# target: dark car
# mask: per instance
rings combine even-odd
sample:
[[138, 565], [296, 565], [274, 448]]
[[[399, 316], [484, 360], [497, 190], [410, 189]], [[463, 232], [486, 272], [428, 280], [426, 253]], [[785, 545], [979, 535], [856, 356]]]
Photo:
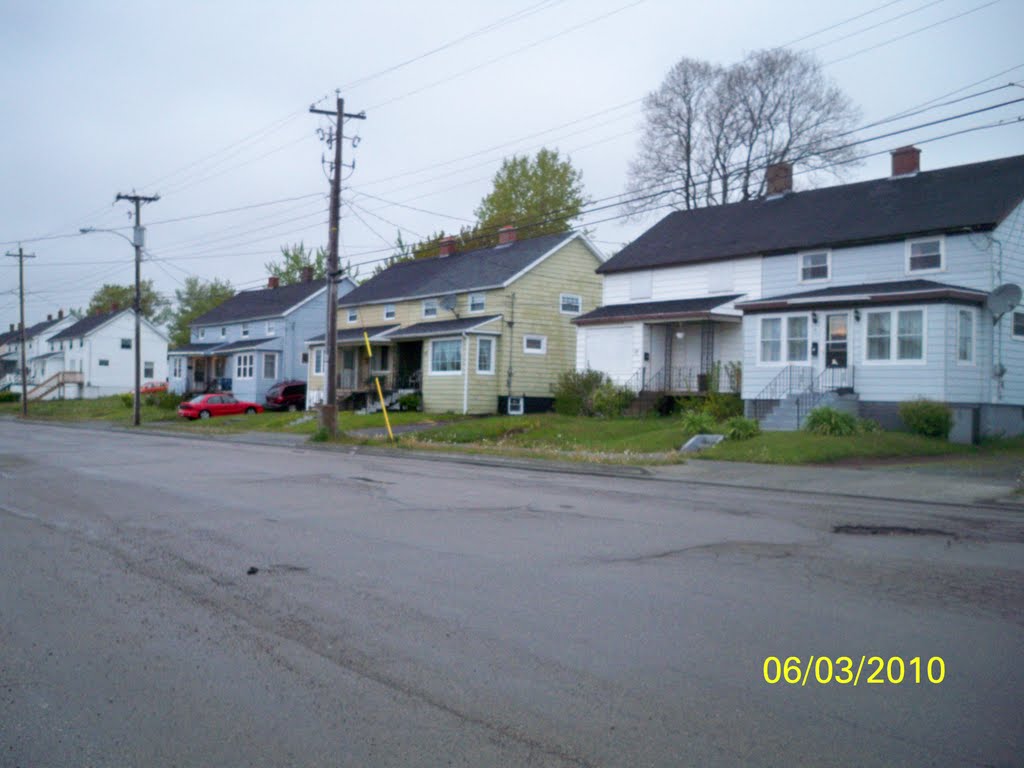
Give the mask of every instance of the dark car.
[[264, 406], [266, 410], [285, 410], [290, 411], [305, 410], [307, 385], [302, 381], [295, 380], [281, 382], [270, 388], [266, 393]]

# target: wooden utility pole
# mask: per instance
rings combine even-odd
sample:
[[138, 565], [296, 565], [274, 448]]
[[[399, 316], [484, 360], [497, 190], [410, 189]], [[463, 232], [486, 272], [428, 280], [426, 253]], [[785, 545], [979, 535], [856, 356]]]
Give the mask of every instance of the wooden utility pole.
[[24, 305], [24, 258], [35, 258], [35, 254], [25, 254], [19, 243], [18, 254], [7, 252], [6, 256], [19, 259], [19, 293], [20, 315], [20, 345], [21, 387], [21, 408], [23, 418], [28, 416], [27, 395], [26, 340], [25, 310]]
[[335, 111], [317, 109], [315, 105], [310, 107], [310, 113], [328, 115], [336, 118], [336, 128], [325, 137], [329, 148], [333, 141], [334, 157], [331, 181], [329, 221], [328, 263], [326, 271], [327, 307], [325, 342], [326, 359], [325, 382], [325, 402], [321, 409], [321, 425], [332, 440], [337, 434], [337, 281], [340, 276], [338, 253], [339, 238], [341, 190], [343, 126], [346, 118], [366, 120], [365, 112], [354, 114], [344, 113], [344, 99], [337, 94]]
[[134, 194], [128, 195], [118, 193], [114, 201], [127, 200], [133, 202], [135, 210], [134, 219], [133, 244], [135, 251], [135, 283], [133, 307], [135, 316], [134, 321], [134, 389], [133, 426], [139, 426], [141, 422], [140, 406], [141, 402], [141, 262], [145, 231], [141, 224], [140, 214], [141, 204], [160, 200], [159, 195], [149, 196], [143, 196]]

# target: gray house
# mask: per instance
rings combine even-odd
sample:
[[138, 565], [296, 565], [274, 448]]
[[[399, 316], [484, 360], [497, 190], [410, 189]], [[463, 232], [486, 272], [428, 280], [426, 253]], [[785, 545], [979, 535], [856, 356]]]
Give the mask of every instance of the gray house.
[[[274, 383], [290, 379], [305, 380], [308, 354], [304, 341], [318, 332], [322, 333], [326, 323], [326, 286], [307, 272], [305, 281], [281, 287], [277, 278], [270, 277], [267, 288], [240, 292], [190, 323], [191, 335], [189, 344], [169, 351], [169, 389], [175, 393], [218, 391], [232, 391], [236, 397], [261, 402], [266, 392]], [[356, 287], [345, 277], [338, 287], [339, 298]]]

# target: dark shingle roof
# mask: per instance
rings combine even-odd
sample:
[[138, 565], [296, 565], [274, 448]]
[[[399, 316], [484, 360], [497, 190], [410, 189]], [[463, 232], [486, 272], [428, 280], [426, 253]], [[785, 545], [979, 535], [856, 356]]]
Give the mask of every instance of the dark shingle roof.
[[634, 303], [628, 304], [606, 305], [573, 319], [574, 324], [583, 325], [647, 319], [678, 319], [706, 317], [712, 310], [741, 296], [742, 294], [706, 297], [689, 299]]
[[[60, 322], [64, 318], [56, 318], [40, 322], [26, 328], [25, 335], [26, 339], [30, 339], [37, 335], [44, 333], [46, 330]], [[15, 330], [13, 338], [17, 338], [20, 332], [16, 331]]]
[[[336, 333], [337, 342], [342, 343], [350, 343], [355, 341], [362, 342], [364, 330], [372, 340], [378, 335], [398, 327], [397, 322], [392, 324], [360, 328], [339, 329]], [[321, 333], [307, 339], [307, 343], [323, 343], [327, 333]]]
[[571, 232], [520, 240], [508, 245], [457, 253], [450, 256], [416, 260], [395, 264], [358, 287], [339, 301], [339, 306], [348, 306], [392, 300], [440, 296], [446, 294], [499, 286], [561, 243], [572, 237]]
[[104, 313], [86, 316], [47, 340], [52, 341], [57, 341], [69, 338], [76, 338], [84, 336], [113, 318], [123, 312], [131, 312], [132, 310], [125, 309]]
[[312, 281], [284, 286], [241, 292], [204, 314], [194, 319], [189, 325], [193, 326], [212, 325], [269, 317], [279, 316], [292, 307], [304, 301], [325, 288], [324, 281]]
[[787, 194], [780, 197], [671, 213], [597, 269], [601, 274], [754, 255], [769, 255], [806, 249], [899, 239], [913, 235], [956, 231], [968, 228], [981, 230], [994, 228], [1024, 197], [1024, 155], [919, 173], [913, 176], [883, 179]]
[[[501, 314], [481, 317], [471, 317], [452, 320], [419, 323], [387, 334], [389, 339], [412, 339], [470, 331], [501, 317]], [[489, 331], [500, 332], [500, 324], [484, 330]]]
[[738, 303], [736, 307], [745, 311], [764, 311], [796, 306], [817, 307], [877, 303], [896, 303], [936, 299], [946, 299], [982, 305], [988, 295], [985, 291], [921, 279], [836, 286], [809, 291], [762, 298]]
[[251, 339], [247, 339], [216, 345], [209, 353], [218, 355], [223, 352], [228, 352], [252, 349], [258, 348], [269, 342], [280, 342], [280, 337], [268, 337], [270, 338]]
[[168, 350], [168, 354], [204, 353], [215, 347], [220, 346], [218, 343], [188, 343]]

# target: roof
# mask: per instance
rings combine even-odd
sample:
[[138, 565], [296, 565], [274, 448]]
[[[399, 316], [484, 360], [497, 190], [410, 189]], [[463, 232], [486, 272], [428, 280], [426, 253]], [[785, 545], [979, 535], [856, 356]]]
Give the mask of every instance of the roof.
[[737, 308], [747, 312], [767, 311], [786, 308], [856, 305], [875, 303], [905, 303], [941, 299], [981, 305], [985, 303], [988, 292], [926, 280], [910, 280], [837, 286], [810, 291], [764, 298], [738, 303]]
[[501, 318], [501, 314], [481, 317], [470, 317], [451, 320], [419, 323], [398, 330], [388, 334], [388, 339], [394, 340], [399, 339], [412, 339], [468, 332], [479, 329], [479, 327]]
[[[26, 340], [30, 339], [45, 332], [46, 330], [59, 323], [65, 318], [59, 317], [39, 322], [31, 326], [26, 327], [25, 332], [25, 336]], [[12, 333], [8, 332], [5, 336], [10, 336], [5, 341], [13, 341], [19, 338], [21, 332], [16, 330]]]
[[395, 264], [364, 283], [345, 296], [338, 306], [350, 306], [388, 301], [440, 296], [446, 294], [499, 287], [560, 245], [577, 236], [572, 233], [561, 233], [514, 241], [509, 244], [457, 253], [449, 256], [414, 260]]
[[52, 341], [57, 341], [69, 338], [75, 338], [82, 337], [86, 335], [123, 312], [130, 312], [133, 310], [127, 309], [123, 309], [99, 314], [89, 315], [79, 320], [47, 340]]
[[577, 325], [600, 324], [622, 321], [688, 319], [707, 319], [715, 308], [739, 298], [742, 293], [690, 299], [622, 304], [603, 306], [576, 318], [572, 321]]
[[221, 345], [215, 342], [213, 343], [188, 343], [168, 350], [168, 355], [192, 353], [203, 353]]
[[[339, 329], [336, 334], [337, 343], [364, 342], [363, 336], [364, 332], [373, 340], [377, 336], [399, 327], [397, 323], [361, 328]], [[307, 339], [307, 343], [323, 343], [327, 333], [322, 333]]]
[[230, 352], [257, 348], [269, 342], [280, 341], [280, 337], [267, 337], [269, 338], [247, 339], [217, 345], [208, 351], [211, 353], [219, 354], [223, 352]]
[[748, 256], [777, 254], [800, 250], [883, 241], [966, 229], [985, 230], [994, 228], [1024, 199], [1024, 155], [918, 173], [912, 175], [789, 193], [777, 197], [671, 213], [598, 268], [600, 274]]
[[214, 325], [263, 318], [280, 316], [297, 305], [311, 298], [317, 293], [326, 289], [323, 281], [316, 280], [284, 286], [240, 292], [192, 321], [190, 326]]

